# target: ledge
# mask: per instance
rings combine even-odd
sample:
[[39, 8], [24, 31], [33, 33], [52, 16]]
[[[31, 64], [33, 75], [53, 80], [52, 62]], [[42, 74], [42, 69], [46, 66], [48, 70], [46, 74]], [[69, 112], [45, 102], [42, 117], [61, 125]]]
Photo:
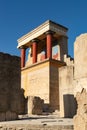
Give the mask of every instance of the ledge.
[[26, 67], [21, 68], [21, 70], [25, 70], [39, 65], [47, 62], [55, 64], [59, 67], [65, 66], [66, 64], [67, 63], [57, 60], [48, 58], [44, 60], [33, 64], [29, 66], [24, 66]]

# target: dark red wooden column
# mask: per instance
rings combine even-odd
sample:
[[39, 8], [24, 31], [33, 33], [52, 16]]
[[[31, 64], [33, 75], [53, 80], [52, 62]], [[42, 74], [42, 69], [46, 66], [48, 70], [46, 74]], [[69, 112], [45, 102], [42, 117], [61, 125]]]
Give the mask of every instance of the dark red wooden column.
[[53, 35], [52, 37], [53, 33], [51, 31], [47, 31], [49, 32], [46, 32], [46, 40], [47, 44], [46, 42], [47, 46], [47, 53], [46, 51], [47, 55], [47, 58], [52, 58], [52, 39]]
[[32, 50], [33, 48], [32, 53], [33, 63], [36, 63], [37, 61], [37, 42], [39, 42], [35, 39], [33, 40], [32, 41]]
[[23, 45], [21, 48], [21, 68], [25, 67], [25, 63], [26, 55], [26, 49]]

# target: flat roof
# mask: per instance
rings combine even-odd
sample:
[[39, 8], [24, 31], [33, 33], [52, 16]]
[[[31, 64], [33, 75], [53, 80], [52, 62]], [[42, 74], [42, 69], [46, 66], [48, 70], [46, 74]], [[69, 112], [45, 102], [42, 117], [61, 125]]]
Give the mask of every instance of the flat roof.
[[62, 35], [67, 36], [68, 27], [67, 29], [66, 27], [54, 22], [50, 20], [48, 20], [42, 24], [28, 33], [23, 36], [17, 40], [18, 44], [17, 48], [21, 48], [20, 47], [25, 45], [30, 42], [32, 42], [30, 41], [34, 39], [37, 38], [42, 35], [46, 32], [50, 30], [57, 33], [58, 35]]

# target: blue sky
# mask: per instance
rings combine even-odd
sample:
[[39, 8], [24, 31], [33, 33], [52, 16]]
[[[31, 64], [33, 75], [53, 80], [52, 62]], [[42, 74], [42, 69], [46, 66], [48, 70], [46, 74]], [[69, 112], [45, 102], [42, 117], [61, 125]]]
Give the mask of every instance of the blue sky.
[[20, 52], [17, 48], [17, 39], [19, 38], [30, 31], [44, 22], [49, 19], [60, 24], [65, 26], [69, 29], [68, 34], [68, 38], [69, 56], [70, 54], [73, 58], [73, 49], [75, 38], [81, 34], [87, 32], [87, 0], [0, 0], [0, 52], [10, 53], [12, 55], [16, 55], [20, 56]]

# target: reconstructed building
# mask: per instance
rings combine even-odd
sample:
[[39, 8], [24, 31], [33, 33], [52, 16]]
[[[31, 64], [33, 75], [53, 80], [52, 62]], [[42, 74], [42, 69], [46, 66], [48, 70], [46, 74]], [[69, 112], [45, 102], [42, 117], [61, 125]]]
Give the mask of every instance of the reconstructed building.
[[[24, 113], [32, 114], [36, 114], [51, 113], [59, 115], [61, 117], [73, 117], [76, 113], [76, 108], [77, 110], [77, 114], [74, 118], [75, 124], [75, 129], [79, 129], [80, 123], [82, 123], [82, 128], [86, 129], [87, 125], [87, 69], [87, 60], [86, 62], [87, 56], [87, 33], [83, 34], [76, 38], [74, 45], [74, 60], [69, 56], [68, 55], [68, 40], [67, 33], [68, 29], [65, 27], [52, 21], [49, 20], [44, 23], [32, 31], [25, 35], [19, 39], [18, 40], [18, 48], [21, 49], [21, 63], [19, 57], [6, 54], [0, 52], [0, 121], [11, 120], [17, 119], [19, 114], [26, 114]], [[77, 107], [77, 103], [78, 105], [78, 110]], [[77, 102], [76, 104], [76, 100], [77, 98]], [[76, 95], [77, 92], [77, 97]]]
[[[18, 40], [18, 48], [22, 49], [21, 50], [21, 87], [24, 89], [25, 93], [25, 97], [29, 97], [28, 100], [30, 103], [30, 97], [40, 97], [40, 99], [44, 100], [44, 104], [42, 105], [42, 109], [45, 113], [46, 111], [51, 112], [55, 112], [57, 109], [59, 112], [60, 108], [60, 101], [59, 84], [60, 86], [61, 82], [59, 82], [64, 79], [60, 79], [60, 81], [59, 80], [59, 74], [60, 68], [64, 67], [62, 66], [66, 67], [67, 64], [65, 60], [67, 60], [67, 57], [64, 60], [64, 56], [66, 53], [66, 57], [68, 54], [68, 43], [67, 38], [68, 40], [67, 33], [68, 29], [65, 27], [52, 21], [49, 20], [47, 21], [32, 31], [25, 35], [19, 39]], [[25, 60], [26, 58], [26, 49], [29, 48], [29, 51], [27, 60]], [[28, 113], [32, 113], [30, 110], [31, 108], [29, 103], [28, 112]], [[68, 60], [69, 64], [71, 63], [70, 58]]]

